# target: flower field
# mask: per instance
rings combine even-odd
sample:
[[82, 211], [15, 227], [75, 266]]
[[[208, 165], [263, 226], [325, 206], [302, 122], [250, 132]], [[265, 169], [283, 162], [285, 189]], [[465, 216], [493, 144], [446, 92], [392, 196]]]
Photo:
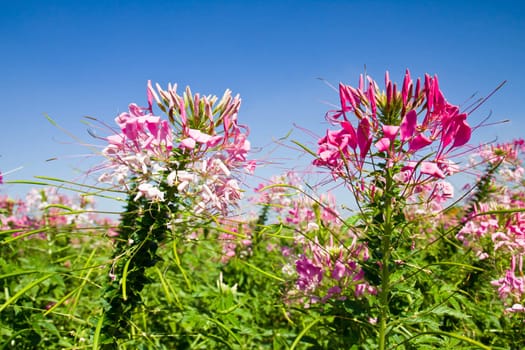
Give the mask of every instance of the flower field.
[[[85, 170], [95, 180], [90, 184], [40, 176], [33, 180], [14, 180], [6, 168], [0, 175], [0, 347], [4, 349], [475, 349], [521, 349], [525, 347], [525, 278], [523, 270], [525, 247], [524, 139], [478, 145], [471, 143], [472, 134], [489, 123], [485, 121], [473, 126], [470, 117], [486, 99], [461, 108], [447, 101], [435, 75], [413, 79], [408, 70], [398, 86], [386, 72], [384, 85], [362, 75], [355, 86], [342, 83], [335, 89], [339, 104], [324, 115], [329, 127], [313, 148], [293, 141], [296, 152], [305, 153], [324, 187], [307, 183], [299, 171], [290, 169], [261, 182], [254, 190], [246, 186], [261, 163], [251, 151], [249, 126], [242, 123], [241, 98], [227, 89], [222, 97], [204, 95], [170, 85], [166, 88], [148, 82], [145, 107], [133, 103], [110, 124], [90, 117], [101, 148], [98, 166]], [[97, 197], [111, 198], [124, 204], [117, 218], [96, 210]], [[14, 198], [2, 190], [2, 182], [31, 184], [35, 187], [23, 198]], [[327, 187], [341, 190], [354, 204], [348, 209]], [[459, 187], [457, 178], [470, 181]]]

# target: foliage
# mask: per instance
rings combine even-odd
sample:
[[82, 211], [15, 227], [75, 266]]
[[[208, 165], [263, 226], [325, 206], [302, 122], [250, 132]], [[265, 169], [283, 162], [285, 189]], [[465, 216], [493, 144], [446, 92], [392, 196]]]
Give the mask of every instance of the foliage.
[[[467, 122], [468, 113], [446, 101], [434, 76], [413, 82], [407, 70], [400, 92], [387, 76], [384, 92], [374, 80], [361, 78], [357, 87], [339, 85], [340, 108], [327, 113], [327, 119], [336, 127], [319, 140], [316, 152], [298, 144], [312, 156], [314, 165], [327, 171], [328, 182], [338, 182], [355, 199], [356, 209], [345, 212], [331, 193], [318, 193], [296, 173], [288, 172], [260, 183], [251, 199], [252, 214], [234, 215], [243, 193], [240, 186], [242, 175], [253, 170], [255, 162], [248, 160], [248, 129], [237, 122], [240, 100], [227, 91], [221, 99], [191, 93], [188, 87], [180, 97], [174, 85], [165, 90], [148, 84], [148, 107], [133, 105], [115, 119], [120, 130], [103, 139], [104, 162], [93, 171], [100, 171], [99, 184], [91, 186], [48, 178], [30, 182], [40, 186], [23, 200], [0, 196], [0, 286], [0, 347], [19, 349], [426, 349], [434, 348], [497, 349], [525, 348], [523, 325], [525, 321], [524, 233], [523, 154], [525, 143], [521, 140], [475, 148], [468, 145], [473, 128]], [[126, 204], [117, 223], [104, 217], [94, 208], [93, 195], [124, 194]], [[477, 174], [465, 196], [458, 199], [449, 178], [461, 171]], [[154, 102], [166, 118], [153, 115]], [[470, 160], [458, 158], [468, 152]]]

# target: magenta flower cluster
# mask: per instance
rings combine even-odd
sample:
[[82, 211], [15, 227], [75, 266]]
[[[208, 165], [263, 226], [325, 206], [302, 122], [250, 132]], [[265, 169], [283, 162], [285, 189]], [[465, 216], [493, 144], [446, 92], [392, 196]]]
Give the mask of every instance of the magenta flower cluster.
[[[318, 141], [319, 146], [314, 164], [330, 169], [334, 177], [354, 179], [364, 170], [366, 163], [371, 164], [370, 157], [377, 154], [387, 161], [387, 166], [402, 165], [405, 176], [404, 183], [422, 176], [437, 178], [442, 178], [451, 173], [449, 158], [451, 151], [466, 144], [471, 136], [471, 128], [466, 120], [467, 114], [461, 113], [459, 107], [448, 103], [439, 87], [437, 76], [432, 77], [426, 75], [422, 84], [420, 78], [414, 83], [407, 69], [401, 90], [391, 82], [387, 71], [385, 78], [386, 89], [382, 92], [375, 81], [368, 77], [366, 85], [362, 75], [357, 88], [340, 83], [339, 87], [340, 109], [328, 112], [325, 118], [333, 124], [341, 127], [337, 130], [328, 130], [325, 136]], [[356, 122], [350, 120], [349, 115], [354, 115]]]
[[365, 275], [360, 263], [368, 261], [369, 256], [367, 246], [357, 242], [357, 237], [347, 246], [335, 243], [332, 235], [325, 244], [321, 244], [316, 237], [306, 244], [305, 254], [300, 255], [295, 264], [297, 276], [296, 284], [297, 290], [289, 292], [289, 298], [299, 297], [305, 305], [319, 302], [324, 303], [330, 299], [344, 300], [349, 297], [354, 298], [377, 294], [377, 289], [369, 284], [365, 279]]
[[[368, 249], [365, 244], [358, 242], [357, 236], [344, 224], [339, 215], [335, 198], [331, 193], [326, 193], [317, 198], [308, 195], [303, 187], [297, 174], [293, 172], [288, 172], [280, 176], [273, 177], [269, 183], [258, 185], [257, 190], [258, 196], [256, 202], [266, 206], [270, 206], [277, 217], [273, 218], [279, 224], [293, 229], [294, 239], [291, 246], [280, 246], [284, 260], [288, 262], [283, 267], [283, 273], [291, 278], [295, 282], [288, 291], [286, 296], [287, 302], [298, 302], [307, 306], [317, 303], [325, 303], [331, 300], [343, 300], [347, 298], [357, 298], [376, 293], [376, 289], [365, 281], [362, 263], [367, 261], [369, 256]], [[272, 246], [268, 250], [277, 248]]]

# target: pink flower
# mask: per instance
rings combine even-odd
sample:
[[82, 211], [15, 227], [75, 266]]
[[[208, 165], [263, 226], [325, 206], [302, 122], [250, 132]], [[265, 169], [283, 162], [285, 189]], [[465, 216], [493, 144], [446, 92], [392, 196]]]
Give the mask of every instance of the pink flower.
[[333, 119], [337, 119], [340, 115], [344, 115], [344, 120], [347, 120], [346, 112], [350, 112], [354, 111], [354, 112], [358, 109], [358, 105], [360, 101], [359, 94], [357, 90], [347, 85], [341, 83], [339, 86], [339, 94], [342, 108], [340, 112], [337, 112], [331, 116]]
[[321, 300], [321, 302], [325, 303], [327, 301], [337, 296], [339, 296], [338, 300], [345, 300], [346, 298], [346, 296], [340, 296], [343, 290], [338, 286], [334, 286], [330, 288], [329, 288], [326, 295]]
[[333, 268], [331, 277], [336, 280], [339, 280], [345, 276], [348, 275], [347, 268], [343, 263], [338, 260], [335, 263]]
[[[384, 163], [389, 167], [396, 165], [406, 166], [421, 159], [429, 159], [421, 164], [420, 173], [436, 178], [441, 178], [452, 173], [446, 169], [447, 158], [451, 151], [466, 144], [470, 139], [472, 131], [466, 120], [467, 114], [459, 112], [459, 108], [447, 102], [439, 88], [438, 78], [426, 75], [423, 87], [419, 78], [415, 85], [408, 70], [406, 70], [401, 91], [397, 93], [397, 86], [391, 82], [387, 71], [385, 75], [386, 91], [381, 92], [375, 82], [370, 78], [366, 88], [361, 75], [357, 88], [342, 84], [339, 85], [340, 110], [330, 111], [326, 114], [327, 120], [342, 127], [338, 130], [328, 130], [325, 136], [318, 141], [317, 157], [312, 164], [319, 166], [328, 167], [334, 177], [342, 177], [346, 180], [354, 181], [356, 175], [363, 172], [364, 164], [379, 164]], [[353, 128], [350, 113], [356, 117], [357, 129]], [[372, 142], [379, 154], [369, 152]], [[367, 161], [366, 157], [378, 157], [382, 159]], [[424, 115], [422, 123], [418, 123], [418, 115]]]
[[144, 150], [160, 157], [166, 157], [172, 147], [172, 139], [171, 130], [168, 123], [155, 116], [142, 114], [144, 110], [131, 103], [129, 112], [120, 114], [115, 120], [121, 129], [121, 133], [109, 136], [107, 138], [109, 145], [105, 154], [118, 154], [120, 155], [112, 160], [118, 163], [127, 155], [133, 155]]
[[[115, 120], [121, 131], [107, 137], [108, 144], [102, 153], [108, 160], [107, 166], [110, 170], [99, 176], [100, 181], [118, 184], [128, 191], [130, 182], [138, 185], [135, 199], [145, 198], [152, 201], [164, 201], [163, 185], [176, 188], [177, 192], [169, 191], [177, 196], [184, 196], [186, 204], [194, 209], [195, 213], [225, 213], [238, 202], [242, 195], [237, 176], [234, 172], [240, 169], [254, 170], [256, 163], [246, 159], [251, 147], [248, 137], [248, 128], [237, 123], [237, 116], [241, 101], [239, 96], [232, 97], [228, 89], [217, 104], [217, 96], [202, 96], [192, 93], [188, 86], [182, 96], [177, 95], [177, 86], [169, 84], [167, 90], [161, 89], [159, 85], [154, 89], [150, 81], [148, 81], [147, 93], [148, 107], [140, 107], [135, 104], [130, 104], [127, 112], [120, 114]], [[153, 103], [157, 104], [162, 111], [167, 114], [168, 121], [153, 115]], [[177, 149], [173, 150], [173, 140], [179, 143]]]
[[383, 137], [378, 141], [377, 141], [375, 145], [377, 149], [381, 152], [389, 152], [390, 155], [390, 146], [394, 141], [399, 131], [400, 127], [398, 126], [387, 125], [383, 125], [382, 127], [383, 133]]
[[451, 183], [444, 181], [440, 182], [436, 184], [436, 189], [437, 193], [436, 195], [436, 199], [440, 202], [450, 199], [454, 198], [454, 188]]
[[513, 270], [507, 270], [504, 277], [497, 280], [491, 282], [492, 285], [498, 287], [498, 292], [501, 299], [505, 300], [510, 297], [515, 299], [520, 300], [522, 295], [525, 293], [525, 281], [523, 277], [517, 277]]
[[299, 276], [299, 277], [296, 283], [298, 288], [304, 291], [314, 291], [321, 282], [323, 278], [323, 272], [321, 268], [316, 266], [307, 258], [303, 254], [296, 262], [296, 270]]
[[355, 290], [355, 297], [358, 298], [364, 295], [365, 294], [376, 295], [377, 293], [377, 289], [367, 283], [359, 283], [361, 284], [357, 284]]
[[247, 135], [240, 133], [236, 135], [234, 140], [229, 144], [225, 145], [225, 149], [228, 154], [228, 160], [225, 162], [241, 163], [245, 162], [247, 158], [247, 155], [251, 148], [251, 145], [247, 138]]
[[213, 137], [199, 130], [193, 129], [188, 129], [188, 135], [197, 142], [203, 144], [204, 144], [208, 143], [212, 138]]
[[257, 162], [253, 160], [249, 160], [251, 161], [248, 161], [244, 167], [244, 168], [249, 174], [253, 174], [257, 166]]

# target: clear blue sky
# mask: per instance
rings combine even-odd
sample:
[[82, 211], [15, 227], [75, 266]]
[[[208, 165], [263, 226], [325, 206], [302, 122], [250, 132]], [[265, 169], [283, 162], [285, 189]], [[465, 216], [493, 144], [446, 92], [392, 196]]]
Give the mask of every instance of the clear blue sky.
[[[145, 87], [148, 79], [158, 83], [176, 82], [183, 86], [189, 84], [195, 92], [221, 94], [226, 87], [241, 94], [243, 101], [240, 119], [251, 128], [252, 145], [265, 148], [256, 157], [263, 157], [273, 139], [285, 135], [296, 123], [321, 135], [325, 130], [324, 113], [329, 108], [324, 101], [337, 102], [337, 95], [316, 77], [321, 77], [334, 84], [341, 82], [355, 83], [365, 64], [368, 73], [382, 83], [384, 70], [389, 70], [392, 79], [400, 81], [407, 67], [414, 75], [437, 74], [449, 102], [460, 104], [475, 92], [485, 96], [503, 80], [508, 80], [506, 86], [472, 117], [471, 124], [475, 124], [492, 110], [493, 120], [512, 119], [510, 124], [482, 129], [474, 141], [522, 137], [525, 126], [525, 1], [154, 1], [8, 1], [0, 0], [0, 90], [2, 134], [0, 140], [0, 170], [5, 171], [23, 166], [22, 170], [9, 175], [7, 179], [30, 179], [34, 174], [74, 179], [75, 168], [86, 170], [85, 158], [74, 155], [87, 152], [46, 120], [43, 114], [48, 114], [64, 128], [85, 140], [91, 141], [81, 116], [90, 115], [109, 122], [131, 102], [145, 103]], [[0, 192], [17, 192], [15, 186], [4, 186]], [[308, 141], [304, 134], [295, 130], [293, 137]], [[60, 157], [59, 161], [45, 162], [50, 157]]]

